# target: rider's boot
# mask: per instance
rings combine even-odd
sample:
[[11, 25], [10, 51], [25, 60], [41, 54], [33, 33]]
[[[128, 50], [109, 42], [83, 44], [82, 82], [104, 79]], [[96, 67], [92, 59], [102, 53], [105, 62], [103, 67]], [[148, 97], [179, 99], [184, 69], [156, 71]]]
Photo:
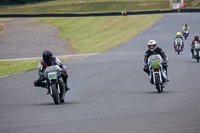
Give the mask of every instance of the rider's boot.
[[169, 82], [168, 74], [167, 73], [167, 69], [166, 71], [167, 81], [165, 82]]
[[191, 49], [192, 56], [192, 60], [194, 57], [194, 49]]
[[68, 86], [67, 81], [65, 84], [65, 88], [66, 92], [70, 90], [70, 88]]

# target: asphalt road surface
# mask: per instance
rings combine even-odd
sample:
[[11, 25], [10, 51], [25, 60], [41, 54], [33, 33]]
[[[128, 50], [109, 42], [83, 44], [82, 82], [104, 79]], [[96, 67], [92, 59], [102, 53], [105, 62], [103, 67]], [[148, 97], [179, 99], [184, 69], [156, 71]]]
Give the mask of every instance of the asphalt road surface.
[[[194, 34], [200, 31], [200, 13], [194, 13], [192, 14], [167, 14], [159, 21], [150, 28], [136, 37], [130, 40], [124, 44], [117, 47], [104, 53], [89, 57], [85, 59], [73, 61], [67, 63], [69, 75], [69, 84], [72, 89], [67, 93], [64, 104], [54, 105], [52, 97], [46, 95], [46, 90], [42, 88], [37, 88], [33, 87], [33, 81], [37, 75], [37, 70], [32, 70], [0, 79], [0, 133], [34, 133], [38, 132], [47, 133], [63, 132], [68, 133], [200, 133], [200, 87], [199, 83], [200, 79], [200, 64], [191, 59], [190, 46]], [[142, 71], [144, 54], [147, 48], [147, 43], [149, 39], [156, 39], [160, 47], [164, 49], [169, 58], [169, 65], [168, 74], [171, 80], [164, 89], [164, 93], [158, 94], [154, 86], [149, 83], [149, 77]], [[185, 47], [183, 52], [179, 55], [173, 51], [173, 40], [177, 31], [181, 31], [182, 27], [186, 22], [191, 28], [189, 39], [185, 41]]]

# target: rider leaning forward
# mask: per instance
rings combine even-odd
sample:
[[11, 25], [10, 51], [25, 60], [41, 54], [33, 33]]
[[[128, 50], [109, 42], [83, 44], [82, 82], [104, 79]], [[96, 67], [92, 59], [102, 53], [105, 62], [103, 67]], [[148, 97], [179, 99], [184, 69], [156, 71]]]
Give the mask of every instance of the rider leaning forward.
[[192, 41], [191, 48], [192, 58], [194, 58], [194, 53], [195, 41], [196, 41], [200, 43], [200, 39], [198, 34], [196, 34], [195, 33], [194, 38]]
[[68, 77], [67, 68], [58, 58], [54, 57], [53, 58], [53, 53], [49, 50], [45, 50], [42, 55], [43, 57], [42, 61], [41, 59], [38, 65], [39, 70], [38, 73], [39, 76], [37, 80], [34, 81], [34, 86], [36, 87], [40, 87], [47, 88], [47, 84], [44, 82], [42, 82], [46, 79], [43, 78], [45, 69], [49, 66], [56, 65], [60, 66], [60, 67], [62, 70], [62, 77], [65, 83], [66, 91], [70, 90], [69, 86], [68, 88], [67, 79]]

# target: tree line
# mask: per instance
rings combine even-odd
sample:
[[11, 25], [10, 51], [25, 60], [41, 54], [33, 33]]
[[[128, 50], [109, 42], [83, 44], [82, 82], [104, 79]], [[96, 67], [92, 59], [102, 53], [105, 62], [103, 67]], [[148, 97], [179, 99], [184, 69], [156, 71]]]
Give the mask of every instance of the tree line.
[[31, 3], [41, 2], [44, 1], [42, 2], [47, 1], [51, 1], [49, 0], [0, 0], [0, 5], [17, 5]]

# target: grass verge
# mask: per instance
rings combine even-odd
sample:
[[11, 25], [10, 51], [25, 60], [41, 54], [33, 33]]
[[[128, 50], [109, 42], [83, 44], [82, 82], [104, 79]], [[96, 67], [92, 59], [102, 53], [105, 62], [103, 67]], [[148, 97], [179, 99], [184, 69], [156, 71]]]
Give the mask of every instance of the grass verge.
[[[24, 60], [20, 61], [0, 61], [0, 77], [3, 76], [19, 72], [28, 70], [36, 68], [38, 68], [38, 66], [39, 60]], [[68, 59], [61, 59], [61, 62], [65, 62], [69, 60]]]
[[77, 52], [82, 54], [87, 53], [96, 53], [103, 52], [125, 42], [150, 26], [162, 16], [163, 15], [157, 14], [155, 15], [142, 15], [124, 16], [120, 16], [98, 17], [84, 17], [62, 18], [41, 18], [37, 20], [40, 22], [44, 22], [48, 23], [57, 27], [59, 27], [60, 32], [59, 35], [60, 37], [68, 39], [71, 43], [72, 46]]
[[59, 14], [70, 13], [85, 13], [94, 12], [92, 13], [99, 12], [121, 12], [121, 10], [134, 11], [138, 11], [143, 10], [141, 11], [156, 10], [163, 10], [170, 9], [170, 5], [169, 0], [114, 0], [116, 1], [110, 0], [81, 0], [82, 2], [79, 0], [73, 1], [75, 0], [57, 0], [53, 1], [45, 2], [34, 4], [17, 5], [5, 6], [0, 6], [0, 14], [50, 14], [55, 13]]
[[[116, 46], [124, 42], [133, 37], [139, 33], [153, 24], [157, 20], [163, 15], [146, 15], [128, 16], [124, 17], [124, 16], [99, 17], [87, 17], [65, 18], [40, 18], [36, 21], [45, 22], [51, 24], [55, 26], [59, 27], [60, 31], [59, 35], [64, 38], [67, 38], [71, 43], [74, 49], [80, 53], [96, 53], [103, 52]], [[10, 74], [28, 70], [31, 69], [37, 68], [38, 64], [38, 60], [26, 60], [22, 61], [0, 61], [0, 76], [8, 75]], [[61, 61], [64, 62], [68, 60], [62, 59]]]
[[27, 60], [29, 61], [25, 60], [27, 61], [0, 61], [0, 76], [8, 75], [10, 74], [19, 72], [24, 71], [31, 69], [37, 68], [38, 64], [38, 60]]

